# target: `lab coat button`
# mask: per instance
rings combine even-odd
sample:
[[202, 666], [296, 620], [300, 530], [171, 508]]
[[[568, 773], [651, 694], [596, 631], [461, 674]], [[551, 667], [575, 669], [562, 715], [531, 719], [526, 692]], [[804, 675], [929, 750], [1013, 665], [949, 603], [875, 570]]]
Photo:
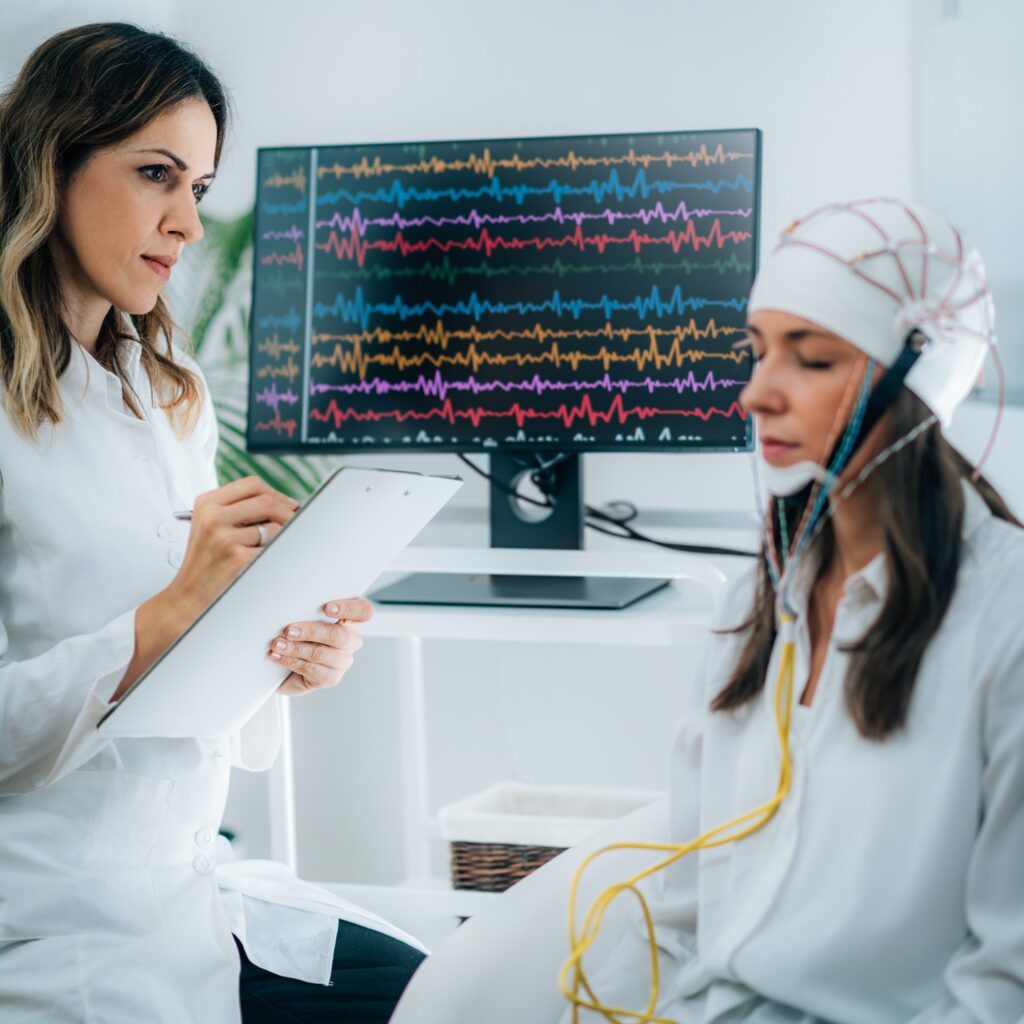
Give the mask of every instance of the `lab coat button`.
[[214, 838], [212, 830], [208, 829], [203, 829], [196, 832], [194, 839], [196, 844], [200, 846], [207, 846], [211, 844]]
[[184, 552], [180, 549], [173, 549], [168, 556], [168, 563], [174, 568], [179, 568], [183, 562]]
[[193, 862], [193, 866], [196, 872], [203, 874], [209, 873], [213, 869], [213, 865], [209, 858], [201, 855], [194, 858]]
[[173, 525], [169, 523], [162, 523], [157, 530], [157, 534], [158, 538], [164, 541], [172, 541], [175, 537], [175, 529]]

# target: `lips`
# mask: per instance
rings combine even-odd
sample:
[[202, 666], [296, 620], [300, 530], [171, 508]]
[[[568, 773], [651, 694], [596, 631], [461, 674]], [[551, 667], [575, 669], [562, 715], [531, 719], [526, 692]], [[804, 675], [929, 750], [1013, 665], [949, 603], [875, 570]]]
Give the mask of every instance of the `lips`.
[[763, 455], [767, 462], [772, 463], [782, 460], [799, 446], [775, 438], [767, 437], [761, 437], [760, 442]]
[[177, 261], [177, 257], [173, 255], [143, 255], [142, 258], [149, 268], [155, 273], [164, 281], [169, 280], [171, 269]]

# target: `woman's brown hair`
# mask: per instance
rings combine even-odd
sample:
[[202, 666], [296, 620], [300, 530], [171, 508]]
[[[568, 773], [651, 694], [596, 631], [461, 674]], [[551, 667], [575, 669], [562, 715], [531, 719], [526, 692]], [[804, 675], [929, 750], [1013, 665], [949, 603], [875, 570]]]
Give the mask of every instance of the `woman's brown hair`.
[[[939, 629], [954, 594], [961, 559], [964, 510], [963, 480], [976, 489], [996, 517], [1020, 525], [996, 490], [946, 440], [935, 423], [878, 466], [871, 476], [884, 538], [884, 555], [888, 572], [888, 590], [878, 616], [861, 639], [844, 649], [851, 655], [845, 685], [845, 702], [860, 734], [879, 741], [899, 730], [906, 722], [917, 674], [926, 648]], [[747, 636], [730, 680], [711, 703], [712, 711], [735, 710], [763, 690], [775, 636], [775, 596], [763, 550], [751, 617], [732, 632]], [[890, 411], [886, 446], [906, 437], [931, 414], [923, 402], [905, 388]], [[834, 550], [834, 534], [828, 520], [806, 555], [818, 561], [820, 573], [828, 569]]]
[[[201, 98], [209, 104], [217, 127], [215, 158], [219, 162], [227, 120], [227, 97], [215, 76], [199, 58], [169, 37], [119, 22], [77, 27], [49, 38], [30, 55], [15, 80], [0, 98], [0, 391], [9, 420], [23, 433], [33, 438], [42, 423], [60, 424], [64, 414], [58, 381], [70, 362], [73, 343], [64, 324], [57, 271], [49, 243], [56, 227], [61, 193], [96, 150], [125, 140], [158, 116], [187, 100]], [[130, 317], [142, 347], [142, 364], [154, 389], [180, 432], [188, 432], [198, 415], [201, 396], [196, 376], [174, 360], [171, 344], [175, 326], [161, 297], [151, 312]], [[112, 309], [102, 324], [95, 351], [96, 358], [120, 377], [127, 404], [135, 415], [142, 416], [118, 360], [118, 341], [125, 336], [122, 310]]]

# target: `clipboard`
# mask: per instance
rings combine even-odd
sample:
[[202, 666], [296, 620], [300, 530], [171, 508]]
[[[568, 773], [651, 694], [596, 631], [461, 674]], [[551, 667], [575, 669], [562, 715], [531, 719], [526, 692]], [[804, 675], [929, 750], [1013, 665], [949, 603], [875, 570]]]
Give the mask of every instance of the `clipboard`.
[[329, 476], [268, 545], [215, 600], [197, 621], [131, 686], [97, 724], [98, 732], [109, 737], [207, 738], [235, 733], [279, 687], [288, 673], [265, 657], [271, 640], [290, 622], [323, 619], [322, 604], [330, 599], [362, 595], [463, 484], [460, 479], [397, 471], [342, 467]]

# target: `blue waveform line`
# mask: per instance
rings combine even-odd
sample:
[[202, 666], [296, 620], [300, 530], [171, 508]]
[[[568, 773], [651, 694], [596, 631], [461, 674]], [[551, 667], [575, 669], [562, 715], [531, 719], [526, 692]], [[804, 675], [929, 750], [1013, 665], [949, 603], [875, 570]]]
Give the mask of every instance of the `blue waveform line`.
[[266, 214], [271, 215], [298, 214], [306, 210], [307, 200], [303, 198], [293, 203], [273, 203], [265, 201], [261, 204], [261, 208]]
[[265, 315], [258, 318], [257, 322], [259, 327], [264, 328], [287, 328], [294, 333], [303, 322], [302, 318], [295, 308], [291, 307], [288, 312], [282, 315]]
[[712, 306], [743, 310], [747, 299], [712, 300], [697, 297], [684, 299], [680, 286], [676, 286], [667, 300], [662, 300], [656, 284], [647, 298], [640, 296], [628, 301], [621, 301], [603, 295], [595, 301], [576, 299], [563, 299], [558, 290], [553, 291], [551, 298], [542, 302], [495, 302], [480, 299], [475, 290], [467, 300], [454, 303], [435, 303], [431, 301], [407, 305], [399, 294], [393, 302], [368, 303], [364, 300], [362, 288], [357, 288], [355, 298], [350, 300], [338, 293], [331, 304], [317, 303], [314, 307], [315, 317], [337, 317], [344, 321], [359, 323], [362, 330], [366, 330], [370, 319], [374, 314], [396, 315], [403, 320], [428, 314], [439, 318], [448, 314], [471, 315], [478, 322], [482, 315], [516, 313], [526, 314], [550, 312], [559, 317], [569, 312], [577, 321], [583, 311], [600, 310], [609, 320], [616, 312], [633, 311], [643, 320], [652, 312], [656, 317], [683, 313], [687, 309], [698, 310]]
[[405, 187], [399, 178], [390, 187], [369, 191], [352, 191], [341, 189], [319, 195], [317, 205], [335, 204], [341, 199], [354, 204], [369, 201], [387, 202], [403, 208], [408, 200], [465, 199], [492, 198], [500, 202], [506, 197], [513, 197], [520, 206], [527, 196], [550, 194], [559, 205], [565, 196], [589, 194], [598, 203], [611, 193], [620, 201], [626, 197], [649, 197], [652, 193], [663, 194], [683, 189], [704, 190], [717, 194], [723, 189], [752, 192], [753, 179], [740, 173], [733, 179], [699, 182], [680, 182], [656, 180], [648, 183], [645, 169], [638, 170], [631, 185], [622, 185], [617, 169], [612, 169], [605, 181], [595, 179], [584, 185], [577, 186], [562, 183], [553, 179], [544, 187], [521, 184], [502, 186], [498, 176], [491, 177], [489, 183], [478, 188], [453, 188], [441, 189]]

